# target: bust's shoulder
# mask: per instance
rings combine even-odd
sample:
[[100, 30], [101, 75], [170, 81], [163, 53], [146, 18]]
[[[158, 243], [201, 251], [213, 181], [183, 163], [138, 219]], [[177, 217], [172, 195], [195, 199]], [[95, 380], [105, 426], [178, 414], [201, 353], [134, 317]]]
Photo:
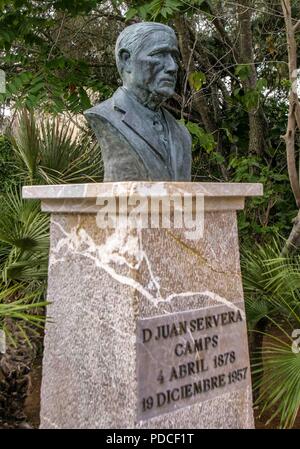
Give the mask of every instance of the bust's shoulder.
[[84, 114], [86, 117], [90, 117], [97, 116], [104, 117], [108, 114], [112, 113], [114, 109], [114, 104], [113, 97], [110, 98], [100, 103], [85, 111], [84, 110]]
[[118, 88], [115, 92], [110, 98], [104, 101], [85, 111], [84, 110], [84, 115], [88, 118], [92, 118], [96, 116], [101, 117], [108, 119], [112, 117], [119, 117], [119, 112], [124, 112], [130, 108], [130, 103], [125, 92], [124, 92], [122, 88]]

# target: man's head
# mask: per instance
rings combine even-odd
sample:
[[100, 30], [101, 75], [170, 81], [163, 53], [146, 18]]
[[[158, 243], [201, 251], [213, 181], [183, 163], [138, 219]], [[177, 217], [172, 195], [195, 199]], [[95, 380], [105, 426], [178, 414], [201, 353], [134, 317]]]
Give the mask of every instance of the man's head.
[[117, 66], [125, 87], [132, 91], [139, 96], [144, 95], [147, 93], [164, 99], [173, 95], [175, 88], [178, 66], [179, 51], [176, 36], [172, 28], [159, 23], [143, 22], [126, 27], [117, 39], [115, 51]]

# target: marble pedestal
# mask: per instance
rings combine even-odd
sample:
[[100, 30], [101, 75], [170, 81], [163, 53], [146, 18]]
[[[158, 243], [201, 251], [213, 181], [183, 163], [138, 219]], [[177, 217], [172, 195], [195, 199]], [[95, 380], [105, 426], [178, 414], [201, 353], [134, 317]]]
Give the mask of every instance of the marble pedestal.
[[[46, 327], [41, 398], [41, 428], [253, 428], [251, 382], [240, 266], [236, 211], [244, 208], [244, 197], [262, 195], [262, 186], [257, 184], [187, 183], [145, 183], [129, 182], [77, 185], [23, 187], [23, 198], [42, 200], [42, 210], [51, 213], [51, 241], [47, 298], [51, 303], [47, 309], [48, 322]], [[96, 223], [103, 199], [153, 196], [163, 199], [174, 195], [186, 194], [204, 199], [204, 235], [196, 240], [186, 238], [185, 229], [101, 229]]]

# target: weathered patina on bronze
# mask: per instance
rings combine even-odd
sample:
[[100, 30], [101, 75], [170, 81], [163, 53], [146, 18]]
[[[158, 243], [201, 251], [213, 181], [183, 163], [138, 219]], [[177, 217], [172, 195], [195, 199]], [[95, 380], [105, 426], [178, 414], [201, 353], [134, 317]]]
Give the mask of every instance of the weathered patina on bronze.
[[86, 111], [85, 115], [96, 135], [101, 148], [104, 165], [104, 181], [190, 181], [191, 173], [191, 137], [186, 127], [179, 122], [161, 105], [174, 94], [177, 76], [179, 52], [176, 36], [172, 28], [159, 23], [144, 23], [129, 25], [119, 36], [116, 43], [116, 60], [118, 69], [124, 85], [118, 89], [111, 98]]

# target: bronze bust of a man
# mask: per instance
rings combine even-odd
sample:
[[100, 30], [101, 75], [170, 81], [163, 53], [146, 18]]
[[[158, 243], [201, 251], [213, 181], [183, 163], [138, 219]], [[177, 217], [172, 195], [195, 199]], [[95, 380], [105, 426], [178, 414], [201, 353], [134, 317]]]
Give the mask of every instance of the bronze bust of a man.
[[119, 36], [116, 43], [116, 60], [118, 69], [124, 85], [118, 89], [111, 98], [86, 111], [85, 115], [92, 127], [100, 144], [104, 165], [104, 181], [190, 181], [191, 173], [191, 138], [188, 130], [173, 117], [162, 105], [164, 101], [173, 95], [177, 77], [179, 51], [176, 36], [172, 28], [159, 23], [149, 23], [145, 22], [127, 26]]

